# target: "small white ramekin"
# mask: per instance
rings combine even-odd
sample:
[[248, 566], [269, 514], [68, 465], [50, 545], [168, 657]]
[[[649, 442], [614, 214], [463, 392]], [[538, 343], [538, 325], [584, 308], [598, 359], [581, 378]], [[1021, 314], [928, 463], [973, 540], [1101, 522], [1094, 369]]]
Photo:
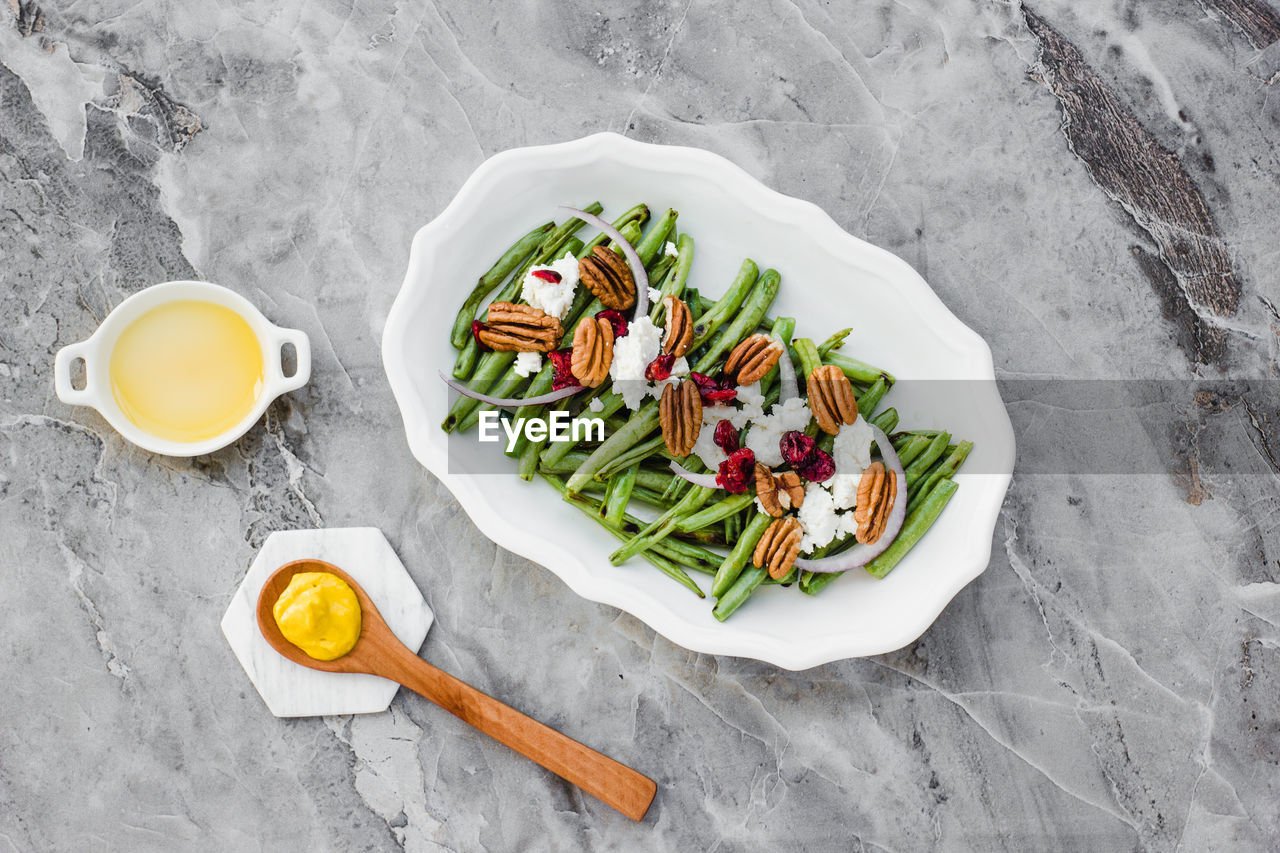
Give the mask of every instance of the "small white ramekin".
[[[303, 331], [275, 326], [249, 301], [229, 289], [212, 283], [195, 281], [172, 281], [151, 286], [129, 297], [111, 311], [96, 331], [87, 340], [63, 347], [56, 355], [54, 369], [56, 395], [67, 404], [93, 407], [126, 439], [145, 450], [169, 456], [188, 457], [209, 453], [227, 446], [240, 437], [261, 418], [270, 403], [280, 395], [303, 386], [310, 378], [311, 355], [309, 338]], [[212, 303], [231, 309], [248, 323], [260, 344], [265, 368], [265, 384], [255, 406], [239, 423], [220, 434], [198, 442], [179, 442], [157, 437], [141, 429], [126, 417], [117, 403], [111, 388], [109, 369], [111, 354], [122, 332], [141, 315], [152, 308], [178, 300], [192, 300]], [[280, 353], [285, 344], [292, 344], [296, 352], [297, 370], [292, 376], [284, 376]], [[83, 389], [73, 388], [70, 369], [76, 360], [84, 361], [86, 382]]]

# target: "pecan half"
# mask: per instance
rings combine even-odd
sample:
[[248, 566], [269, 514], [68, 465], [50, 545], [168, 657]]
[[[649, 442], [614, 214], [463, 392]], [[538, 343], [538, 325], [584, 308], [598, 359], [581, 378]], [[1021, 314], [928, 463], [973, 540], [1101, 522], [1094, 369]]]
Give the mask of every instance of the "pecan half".
[[666, 332], [662, 347], [663, 353], [673, 355], [678, 358], [684, 355], [688, 350], [693, 338], [693, 323], [690, 310], [685, 302], [677, 297], [669, 294], [663, 298], [666, 315]]
[[613, 356], [614, 338], [613, 326], [608, 319], [603, 317], [595, 318], [588, 317], [583, 319], [576, 328], [573, 341], [571, 361], [571, 372], [579, 383], [587, 387], [598, 387], [608, 375]]
[[776, 580], [783, 578], [790, 572], [799, 553], [802, 530], [800, 523], [795, 517], [789, 516], [774, 520], [767, 529], [757, 544], [753, 554], [753, 564], [757, 567], [767, 567], [770, 577]]
[[731, 352], [724, 366], [725, 375], [734, 377], [737, 385], [749, 385], [762, 379], [779, 360], [781, 353], [781, 345], [766, 334], [753, 334], [737, 345]]
[[877, 541], [884, 532], [888, 515], [893, 507], [897, 493], [897, 479], [895, 473], [886, 469], [882, 462], [876, 461], [864, 471], [857, 490], [854, 519], [858, 524], [855, 534], [855, 541], [865, 544], [871, 544]]
[[786, 510], [801, 507], [804, 499], [804, 489], [799, 476], [796, 472], [788, 471], [776, 476], [767, 466], [757, 462], [754, 470], [757, 495], [764, 510], [768, 515], [777, 518], [782, 516]]
[[498, 351], [534, 352], [545, 353], [557, 349], [563, 335], [563, 328], [559, 319], [531, 306], [496, 301], [488, 307], [487, 322], [477, 326], [475, 334], [479, 342], [490, 349]]
[[832, 365], [824, 365], [814, 370], [807, 379], [807, 392], [810, 408], [820, 428], [825, 432], [833, 435], [837, 433], [841, 424], [853, 424], [859, 415], [851, 383], [840, 369]]
[[633, 306], [636, 300], [636, 286], [633, 275], [626, 261], [610, 249], [602, 245], [598, 245], [593, 248], [592, 255], [579, 259], [579, 278], [608, 309], [625, 310]]
[[665, 446], [672, 456], [685, 457], [691, 452], [702, 427], [702, 402], [696, 383], [687, 379], [678, 384], [670, 383], [664, 387], [660, 402], [660, 423]]

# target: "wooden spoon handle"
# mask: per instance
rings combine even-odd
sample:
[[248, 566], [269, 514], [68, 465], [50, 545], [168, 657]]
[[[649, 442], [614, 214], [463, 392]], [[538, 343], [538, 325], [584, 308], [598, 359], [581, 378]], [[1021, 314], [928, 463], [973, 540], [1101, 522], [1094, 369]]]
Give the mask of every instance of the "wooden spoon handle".
[[425, 661], [405, 647], [404, 651], [384, 658], [379, 674], [394, 680], [434, 702], [466, 722], [604, 802], [633, 820], [642, 820], [656, 794], [656, 783], [638, 772], [517, 711]]

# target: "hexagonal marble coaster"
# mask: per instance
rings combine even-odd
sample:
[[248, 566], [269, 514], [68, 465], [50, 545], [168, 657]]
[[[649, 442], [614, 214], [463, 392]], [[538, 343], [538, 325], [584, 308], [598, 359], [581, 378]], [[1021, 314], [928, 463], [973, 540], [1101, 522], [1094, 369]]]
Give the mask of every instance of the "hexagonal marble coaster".
[[221, 624], [224, 635], [254, 685], [272, 713], [278, 717], [372, 713], [385, 711], [399, 686], [396, 682], [370, 675], [319, 672], [288, 661], [271, 648], [256, 626], [256, 602], [262, 586], [273, 571], [290, 561], [307, 558], [324, 560], [345, 570], [364, 588], [395, 635], [411, 649], [419, 649], [434, 618], [422, 595], [384, 535], [376, 528], [336, 528], [275, 532], [266, 540], [229, 605]]

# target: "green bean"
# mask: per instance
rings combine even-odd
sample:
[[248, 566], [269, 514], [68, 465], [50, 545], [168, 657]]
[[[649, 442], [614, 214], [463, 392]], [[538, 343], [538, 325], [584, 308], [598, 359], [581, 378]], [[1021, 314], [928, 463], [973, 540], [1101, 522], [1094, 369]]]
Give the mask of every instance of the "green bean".
[[[626, 225], [618, 230], [627, 243], [634, 245], [641, 237], [642, 232], [639, 224], [634, 222]], [[608, 245], [615, 253], [621, 256], [625, 254], [623, 250], [616, 242], [611, 240]]]
[[770, 517], [763, 513], [758, 513], [741, 533], [729, 554], [724, 559], [717, 571], [712, 586], [712, 595], [718, 598], [722, 596], [732, 587], [750, 558], [756, 545], [772, 521]]
[[[531, 397], [549, 392], [553, 383], [554, 371], [554, 364], [548, 358], [538, 373], [534, 376], [525, 392], [525, 397]], [[509, 456], [523, 459], [526, 446], [529, 442], [522, 430], [518, 435], [511, 450], [503, 451]], [[514, 413], [513, 422], [518, 423], [535, 415], [541, 407], [537, 406], [522, 406]], [[465, 431], [466, 421], [459, 426]]]
[[896, 382], [895, 377], [888, 372], [853, 358], [836, 353], [830, 352], [825, 356], [824, 361], [838, 367], [853, 381], [868, 384], [874, 383], [878, 378], [883, 378], [891, 385]]
[[[936, 520], [958, 486], [954, 481], [944, 479], [938, 482], [914, 511], [909, 508], [903, 525], [896, 538], [884, 552], [865, 566], [866, 570], [876, 578], [883, 578], [924, 535]], [[814, 596], [844, 573], [819, 573], [805, 572], [800, 585], [803, 592]]]
[[781, 277], [775, 270], [769, 269], [762, 274], [734, 320], [726, 328], [716, 344], [709, 347], [693, 369], [698, 372], [705, 372], [753, 331], [768, 308], [776, 298], [780, 285]]
[[[603, 408], [591, 414], [596, 417], [607, 419], [623, 406], [623, 399], [617, 392], [609, 391], [599, 396]], [[567, 454], [574, 450], [577, 445], [571, 441], [552, 443], [543, 453], [542, 458], [543, 464], [556, 464]]]
[[[769, 327], [768, 334], [772, 337], [783, 342], [784, 346], [790, 347], [790, 343], [794, 333], [796, 322], [794, 318], [782, 317], [777, 319], [773, 325]], [[760, 390], [762, 394], [768, 395], [780, 378], [781, 362], [773, 366], [760, 381]]]
[[[496, 382], [502, 382], [501, 387], [509, 391], [520, 387], [512, 366], [515, 353], [488, 352], [482, 357], [469, 386], [473, 390], [483, 393], [489, 392]], [[577, 324], [603, 307], [584, 286], [576, 294], [566, 315], [566, 338], [571, 339]], [[474, 411], [481, 408], [481, 402], [461, 395], [454, 403], [444, 424], [446, 432], [450, 432]], [[560, 246], [582, 257], [589, 251], [579, 240], [568, 236]], [[459, 355], [459, 362], [470, 352], [474, 360], [475, 338]], [[533, 262], [521, 269], [517, 274], [521, 282]], [[638, 208], [633, 208], [623, 217], [634, 216]], [[465, 429], [474, 424], [478, 418], [468, 420]], [[501, 302], [510, 285], [495, 301]], [[517, 293], [513, 288], [508, 298], [514, 299]], [[493, 410], [492, 406], [485, 403], [482, 410]], [[459, 376], [455, 365], [455, 378], [465, 379], [465, 376]], [[505, 392], [494, 396], [509, 396]], [[630, 225], [638, 226], [633, 220]], [[539, 255], [534, 260], [539, 261]]]
[[[663, 498], [669, 502], [674, 502], [680, 498], [689, 488], [692, 488], [692, 483], [677, 476], [673, 476], [673, 479], [664, 491]], [[690, 466], [682, 462], [686, 468]]]
[[935, 437], [921, 454], [908, 465], [904, 465], [905, 485], [908, 489], [917, 479], [924, 475], [945, 450], [950, 440], [950, 435], [944, 432]]
[[962, 441], [949, 452], [948, 456], [931, 469], [926, 476], [912, 485], [909, 490], [909, 501], [907, 507], [908, 513], [916, 508], [932, 490], [935, 484], [943, 479], [949, 479], [955, 475], [973, 448], [973, 443], [968, 441]]
[[652, 547], [654, 543], [661, 541], [676, 529], [679, 518], [697, 511], [716, 490], [709, 487], [695, 486], [681, 501], [649, 525], [610, 556], [610, 561], [615, 565], [619, 565], [631, 557]]
[[641, 240], [632, 243], [637, 254], [646, 268], [657, 257], [664, 247], [667, 237], [675, 226], [679, 213], [673, 209], [668, 209], [664, 214], [652, 223]]
[[744, 570], [724, 595], [719, 597], [712, 611], [713, 616], [719, 621], [723, 622], [727, 619], [755, 592], [768, 576], [767, 568], [750, 565]]
[[831, 351], [840, 347], [844, 341], [852, 332], [852, 328], [845, 328], [833, 334], [827, 339], [817, 346], [818, 353], [821, 358], [825, 358]]
[[656, 323], [660, 323], [665, 309], [664, 300], [666, 296], [683, 297], [694, 258], [694, 240], [687, 234], [680, 234], [677, 239], [677, 257], [670, 273], [661, 288], [661, 296], [650, 309], [650, 317]]
[[648, 488], [660, 493], [667, 487], [671, 480], [676, 479], [673, 474], [641, 467], [638, 472], [636, 481], [638, 486]]
[[915, 511], [908, 513], [902, 528], [893, 542], [883, 553], [867, 564], [866, 569], [876, 578], [884, 578], [924, 535], [937, 519], [959, 486], [953, 480], [943, 479], [931, 490]]
[[454, 347], [460, 349], [464, 346], [470, 334], [470, 327], [485, 296], [500, 284], [535, 251], [546, 235], [555, 225], [552, 221], [537, 227], [515, 242], [479, 280], [460, 308], [451, 331], [451, 342]]
[[871, 424], [887, 434], [889, 434], [896, 427], [899, 417], [897, 410], [891, 407], [868, 420]]
[[736, 514], [732, 514], [723, 519], [723, 521], [726, 541], [735, 541], [738, 536], [741, 532], [741, 518]]
[[580, 491], [595, 475], [603, 466], [616, 456], [643, 440], [659, 425], [659, 409], [657, 401], [648, 401], [639, 409], [623, 427], [608, 437], [600, 446], [595, 449], [566, 483], [567, 489], [571, 494]]
[[922, 453], [928, 448], [931, 442], [929, 438], [922, 436], [912, 436], [901, 449], [895, 448], [900, 462], [904, 467], [910, 464]]
[[[816, 345], [810, 338], [798, 338], [793, 341], [793, 345], [797, 359], [796, 366], [800, 368], [801, 376], [805, 379], [821, 366], [821, 360], [818, 354]], [[805, 384], [802, 379], [801, 385]]]
[[662, 509], [666, 508], [667, 504], [661, 501], [661, 493], [638, 484], [633, 487], [631, 498], [632, 501], [641, 501]]
[[539, 472], [553, 475], [570, 474], [577, 470], [589, 455], [583, 451], [569, 453], [554, 463], [548, 463], [544, 460], [539, 460]]
[[882, 375], [874, 381], [869, 389], [856, 399], [859, 414], [866, 418], [870, 418], [889, 388], [889, 384]]
[[[522, 376], [510, 368], [489, 391], [491, 395], [503, 398], [510, 398], [515, 397], [521, 393], [523, 388], [531, 381], [529, 377]], [[457, 422], [456, 428], [461, 432], [466, 432], [478, 424], [482, 412], [498, 410], [498, 407], [486, 403], [477, 405]]]
[[[611, 223], [615, 229], [620, 231], [633, 221], [641, 228], [650, 219], [650, 212], [646, 204], [640, 203], [627, 211]], [[611, 239], [601, 231], [592, 240], [587, 243], [582, 252], [582, 256], [589, 254], [596, 245], [601, 245]]]
[[700, 297], [697, 288], [685, 287], [684, 297], [686, 304], [689, 308], [692, 322], [696, 324], [699, 319], [704, 313], [702, 306], [704, 300]]
[[[467, 386], [478, 393], [486, 393], [500, 379], [515, 360], [516, 352], [490, 352], [485, 354]], [[479, 405], [479, 401], [460, 394], [453, 404], [442, 426], [446, 432], [452, 432], [456, 425]]]
[[544, 438], [531, 442], [527, 442], [518, 459], [518, 476], [525, 481], [530, 481], [538, 470], [538, 457], [540, 451], [548, 439]]
[[472, 335], [464, 344], [456, 359], [452, 372], [453, 377], [461, 381], [467, 381], [472, 375], [476, 368], [476, 364], [480, 353], [478, 343]]
[[[705, 594], [683, 569], [665, 557], [650, 553], [645, 553], [644, 558], [665, 574], [692, 591], [700, 598], [705, 598]], [[620, 539], [627, 539], [627, 534], [600, 516], [595, 510], [591, 502], [584, 502], [571, 495], [565, 495], [567, 499], [576, 506], [586, 515], [594, 520], [616, 537]], [[543, 476], [561, 491], [561, 486], [556, 483], [548, 476]]]
[[743, 494], [731, 495], [708, 507], [692, 515], [683, 518], [678, 524], [678, 529], [686, 532], [698, 529], [725, 519], [732, 515], [753, 504], [754, 496], [748, 492]]
[[636, 462], [611, 481], [613, 485], [610, 491], [604, 507], [604, 516], [607, 521], [614, 524], [620, 523], [636, 482], [640, 462]]
[[637, 463], [652, 455], [664, 445], [664, 438], [660, 435], [652, 439], [642, 443], [628, 451], [621, 454], [600, 469], [595, 476], [599, 479], [604, 479], [625, 468], [633, 463]]
[[726, 292], [713, 306], [699, 317], [694, 326], [695, 335], [689, 348], [689, 352], [696, 350], [709, 340], [716, 331], [736, 313], [756, 282], [759, 274], [758, 266], [749, 258], [744, 260], [735, 279]]

